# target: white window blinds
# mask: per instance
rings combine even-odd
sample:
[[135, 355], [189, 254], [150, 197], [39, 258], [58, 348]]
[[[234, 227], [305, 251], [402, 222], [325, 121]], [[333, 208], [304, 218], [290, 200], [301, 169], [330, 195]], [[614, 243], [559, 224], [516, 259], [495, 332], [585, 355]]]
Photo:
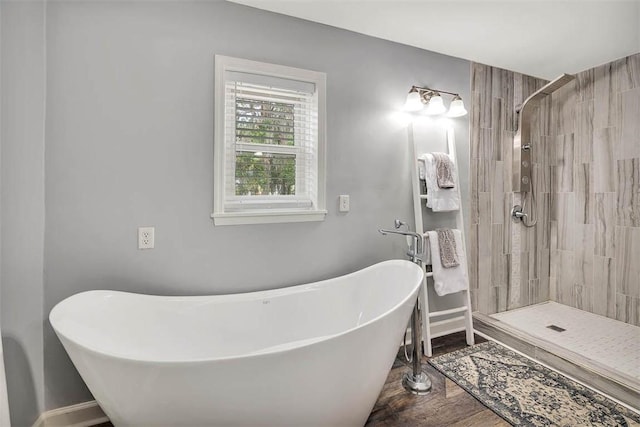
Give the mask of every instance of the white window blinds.
[[303, 211], [323, 209], [320, 205], [319, 190], [323, 190], [325, 184], [320, 182], [319, 165], [324, 163], [319, 154], [319, 101], [318, 84], [312, 81], [234, 70], [224, 70], [222, 86], [224, 93], [223, 109], [224, 115], [223, 150], [216, 149], [216, 155], [222, 151], [224, 158], [223, 189], [216, 185], [216, 191], [224, 191], [222, 203], [223, 213], [272, 211], [279, 210]]

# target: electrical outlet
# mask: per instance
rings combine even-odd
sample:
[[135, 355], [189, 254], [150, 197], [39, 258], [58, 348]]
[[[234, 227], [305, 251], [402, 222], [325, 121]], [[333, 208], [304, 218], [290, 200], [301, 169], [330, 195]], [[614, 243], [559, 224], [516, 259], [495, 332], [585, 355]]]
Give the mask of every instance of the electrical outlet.
[[154, 237], [155, 231], [154, 227], [138, 227], [138, 249], [154, 249]]
[[339, 211], [342, 212], [349, 212], [350, 208], [350, 200], [349, 195], [340, 195], [339, 198]]

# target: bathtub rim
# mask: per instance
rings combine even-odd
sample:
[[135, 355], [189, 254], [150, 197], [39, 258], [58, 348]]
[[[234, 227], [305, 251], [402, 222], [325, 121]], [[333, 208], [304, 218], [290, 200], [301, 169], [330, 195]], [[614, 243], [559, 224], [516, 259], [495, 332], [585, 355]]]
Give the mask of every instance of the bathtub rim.
[[[351, 333], [359, 329], [365, 328], [381, 320], [404, 305], [411, 299], [416, 297], [424, 281], [424, 269], [415, 263], [402, 259], [394, 259], [379, 262], [347, 274], [309, 283], [253, 292], [216, 295], [174, 296], [167, 296], [137, 293], [133, 292], [108, 290], [89, 290], [76, 293], [60, 301], [50, 310], [48, 318], [49, 322], [60, 342], [64, 345], [63, 339], [68, 341], [79, 347], [84, 351], [103, 357], [108, 357], [134, 363], [152, 363], [160, 365], [172, 365], [197, 364], [215, 362], [221, 362], [282, 354], [311, 346], [321, 342], [336, 339]], [[421, 270], [420, 279], [412, 290], [394, 306], [366, 322], [335, 334], [325, 335], [312, 339], [305, 340], [303, 344], [287, 347], [230, 356], [171, 360], [156, 360], [149, 358], [139, 358], [121, 355], [114, 352], [99, 351], [89, 347], [59, 332], [52, 320], [53, 313], [60, 304], [80, 294], [99, 293], [107, 293], [130, 294], [150, 298], [165, 298], [188, 299], [219, 297], [231, 297], [250, 294], [258, 296], [264, 294], [296, 288], [301, 288], [315, 287], [325, 282], [346, 278], [384, 264], [406, 264], [415, 266]]]

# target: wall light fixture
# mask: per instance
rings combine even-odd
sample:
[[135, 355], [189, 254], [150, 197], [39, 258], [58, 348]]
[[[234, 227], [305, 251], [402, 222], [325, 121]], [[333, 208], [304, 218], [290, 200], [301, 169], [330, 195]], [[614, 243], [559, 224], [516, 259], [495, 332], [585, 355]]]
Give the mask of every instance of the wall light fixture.
[[[467, 111], [464, 106], [462, 99], [459, 94], [440, 90], [432, 89], [426, 87], [412, 86], [407, 96], [404, 108], [407, 111], [417, 112], [425, 109], [425, 114], [430, 115], [439, 115], [446, 112], [447, 117], [460, 117], [466, 115]], [[453, 99], [447, 112], [443, 99], [441, 93], [451, 95]]]

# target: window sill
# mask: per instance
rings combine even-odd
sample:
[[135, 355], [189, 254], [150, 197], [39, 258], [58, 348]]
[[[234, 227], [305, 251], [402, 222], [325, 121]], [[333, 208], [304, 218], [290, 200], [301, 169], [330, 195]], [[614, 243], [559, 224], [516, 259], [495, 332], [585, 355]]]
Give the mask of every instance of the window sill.
[[284, 223], [300, 222], [323, 221], [327, 213], [327, 210], [299, 211], [281, 211], [243, 212], [215, 213], [211, 214], [215, 226], [253, 224]]

